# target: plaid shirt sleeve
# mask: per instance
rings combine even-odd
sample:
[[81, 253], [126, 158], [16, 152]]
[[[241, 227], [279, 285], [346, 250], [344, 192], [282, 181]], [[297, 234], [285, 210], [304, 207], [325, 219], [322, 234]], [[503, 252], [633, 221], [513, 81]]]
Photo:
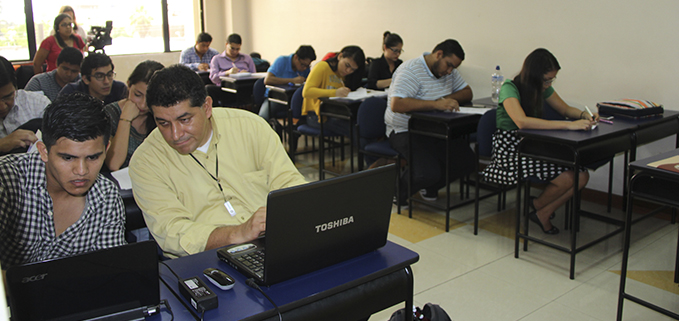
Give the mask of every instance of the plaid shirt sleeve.
[[101, 249], [123, 245], [127, 243], [124, 238], [125, 232], [125, 222], [126, 220], [124, 204], [116, 186], [107, 179], [102, 177], [101, 179], [104, 184], [101, 185], [102, 195], [101, 202], [95, 206], [96, 213], [100, 228], [100, 234], [96, 237], [95, 244], [95, 249]]

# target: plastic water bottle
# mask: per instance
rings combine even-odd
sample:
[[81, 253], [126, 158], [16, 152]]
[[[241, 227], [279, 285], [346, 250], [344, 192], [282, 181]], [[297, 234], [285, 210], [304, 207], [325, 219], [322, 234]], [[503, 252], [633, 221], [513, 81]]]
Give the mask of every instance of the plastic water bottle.
[[499, 100], [499, 95], [500, 89], [504, 80], [504, 78], [500, 69], [500, 65], [496, 66], [495, 71], [492, 75], [491, 84], [491, 99], [493, 103], [497, 104]]

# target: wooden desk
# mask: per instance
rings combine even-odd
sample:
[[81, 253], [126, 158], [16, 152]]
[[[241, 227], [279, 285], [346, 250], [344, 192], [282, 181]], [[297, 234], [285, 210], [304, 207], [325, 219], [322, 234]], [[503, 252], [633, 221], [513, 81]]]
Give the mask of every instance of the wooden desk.
[[[385, 246], [375, 251], [302, 276], [267, 287], [261, 287], [280, 308], [284, 320], [322, 320], [326, 321], [341, 320], [354, 320], [382, 310], [403, 301], [408, 311], [413, 307], [413, 277], [410, 265], [420, 260], [418, 254], [389, 241]], [[181, 277], [199, 276], [218, 295], [219, 307], [205, 312], [205, 320], [278, 320], [278, 316], [270, 303], [258, 292], [244, 284], [247, 278], [217, 258], [216, 249], [172, 260], [164, 261]], [[236, 281], [234, 288], [227, 291], [219, 290], [206, 280], [202, 274], [202, 270], [209, 267], [221, 269], [233, 277]], [[159, 271], [162, 279], [173, 291], [178, 291], [176, 277], [162, 264]], [[191, 308], [190, 312], [198, 319], [196, 311]], [[179, 300], [188, 304], [183, 297]]]
[[[673, 150], [649, 158], [629, 163], [629, 173], [634, 174], [630, 179], [627, 209], [625, 217], [625, 228], [623, 248], [623, 253], [617, 315], [617, 320], [622, 320], [624, 298], [627, 299], [675, 319], [679, 319], [679, 314], [668, 310], [625, 292], [629, 254], [631, 230], [634, 223], [648, 216], [653, 215], [668, 207], [679, 208], [679, 200], [677, 196], [679, 189], [679, 173], [648, 166], [651, 163], [679, 155], [679, 150]], [[634, 199], [642, 199], [661, 205], [659, 208], [640, 218], [632, 220], [633, 203]], [[675, 283], [679, 282], [677, 273], [679, 269], [679, 243], [677, 249], [677, 256], [675, 260]]]
[[[519, 130], [518, 133], [523, 137], [518, 147], [519, 157], [525, 156], [550, 162], [576, 169], [586, 165], [613, 157], [618, 153], [625, 152], [635, 149], [639, 141], [636, 137], [642, 133], [644, 143], [650, 142], [656, 139], [679, 133], [679, 112], [668, 111], [662, 116], [637, 120], [629, 119], [615, 119], [613, 124], [599, 123], [597, 129], [590, 131], [537, 130]], [[579, 181], [579, 176], [575, 175], [573, 202], [569, 212], [570, 244], [568, 248], [537, 238], [528, 235], [528, 219], [524, 223], [525, 234], [521, 233], [520, 226], [521, 216], [526, 216], [528, 209], [524, 208], [523, 215], [517, 215], [516, 223], [515, 258], [519, 258], [519, 245], [520, 239], [524, 239], [524, 251], [527, 251], [527, 244], [529, 240], [570, 254], [570, 278], [574, 279], [575, 261], [575, 255], [581, 251], [601, 242], [623, 231], [624, 221], [592, 213], [580, 211], [580, 194], [577, 188]], [[582, 246], [577, 246], [577, 233], [580, 214], [618, 226], [618, 228]], [[521, 189], [524, 185], [520, 181], [517, 188], [517, 213], [521, 213]], [[527, 203], [529, 195], [525, 195], [523, 201]], [[653, 131], [653, 135], [646, 135], [646, 131]], [[521, 177], [521, 167], [519, 167], [519, 177]]]
[[[453, 139], [476, 132], [478, 123], [481, 117], [479, 114], [467, 114], [454, 112], [452, 113], [437, 111], [425, 111], [423, 112], [412, 112], [409, 121], [409, 128], [408, 132], [409, 146], [412, 146], [412, 135], [414, 134], [436, 138], [445, 140], [448, 147]], [[450, 210], [470, 203], [476, 200], [468, 200], [451, 206], [450, 201], [450, 183], [449, 166], [446, 166], [445, 174], [446, 176], [446, 205], [443, 207], [437, 204], [423, 201], [413, 197], [412, 184], [413, 179], [412, 175], [413, 171], [409, 171], [408, 191], [409, 199], [409, 217], [412, 218], [413, 201], [442, 210], [446, 211], [446, 232], [449, 231]], [[450, 161], [451, 148], [446, 148], [446, 164]], [[408, 153], [408, 163], [411, 167], [413, 163], [412, 153]]]

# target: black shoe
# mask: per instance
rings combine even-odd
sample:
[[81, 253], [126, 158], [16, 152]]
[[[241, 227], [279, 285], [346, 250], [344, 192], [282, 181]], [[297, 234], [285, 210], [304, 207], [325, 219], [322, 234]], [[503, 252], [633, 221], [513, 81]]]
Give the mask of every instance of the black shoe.
[[[535, 201], [537, 197], [535, 197], [531, 196], [530, 198], [529, 196], [529, 207], [532, 211], [537, 212], [537, 210], [534, 205], [534, 201]], [[554, 211], [550, 216], [549, 218], [550, 220], [554, 219], [555, 215]]]
[[437, 201], [438, 197], [438, 190], [434, 191], [430, 191], [426, 189], [423, 189], [419, 192], [422, 199], [428, 201], [432, 202]]
[[528, 217], [529, 219], [537, 224], [545, 234], [554, 235], [559, 234], [559, 229], [554, 226], [549, 230], [545, 230], [543, 225], [539, 219], [536, 212], [534, 211], [533, 211], [529, 213]]

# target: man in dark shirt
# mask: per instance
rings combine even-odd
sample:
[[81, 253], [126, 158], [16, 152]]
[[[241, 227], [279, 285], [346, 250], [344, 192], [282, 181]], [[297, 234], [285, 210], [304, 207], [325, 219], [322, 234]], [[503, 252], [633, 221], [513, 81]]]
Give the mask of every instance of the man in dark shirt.
[[66, 85], [60, 92], [58, 96], [67, 95], [74, 92], [83, 92], [103, 101], [104, 105], [127, 98], [128, 94], [128, 87], [122, 82], [115, 80], [114, 66], [110, 58], [106, 54], [98, 53], [90, 53], [83, 60], [81, 67], [81, 72], [82, 78], [80, 81]]

